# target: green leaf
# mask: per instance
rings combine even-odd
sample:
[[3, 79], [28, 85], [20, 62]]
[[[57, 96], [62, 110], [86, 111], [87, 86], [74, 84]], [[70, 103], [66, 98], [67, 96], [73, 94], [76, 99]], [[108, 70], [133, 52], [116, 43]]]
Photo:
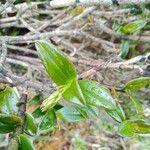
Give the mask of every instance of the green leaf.
[[122, 32], [126, 34], [133, 33], [140, 30], [146, 26], [147, 22], [143, 20], [139, 20], [131, 22], [126, 25], [123, 26], [121, 30]]
[[82, 6], [78, 6], [72, 10], [71, 11], [71, 15], [74, 16], [80, 15], [84, 10], [85, 8]]
[[113, 110], [106, 109], [106, 111], [115, 121], [120, 122], [124, 121], [126, 119], [125, 114], [120, 104], [117, 104], [116, 108]]
[[131, 43], [127, 40], [122, 40], [120, 49], [120, 53], [119, 56], [123, 59], [125, 59], [127, 56], [129, 52], [129, 43]]
[[76, 104], [83, 105], [84, 104], [85, 106], [86, 102], [82, 92], [78, 82], [77, 80], [72, 80], [71, 84], [69, 86], [69, 88], [68, 88], [64, 91], [63, 96], [64, 99], [74, 103]]
[[15, 115], [11, 115], [3, 114], [0, 113], [0, 123], [2, 123], [8, 125], [13, 126], [21, 124], [21, 118]]
[[49, 75], [56, 84], [60, 86], [60, 85], [64, 85], [68, 83], [71, 80], [77, 78], [76, 71], [74, 65], [72, 63], [64, 53], [56, 48], [52, 43], [49, 43], [45, 41], [37, 41], [35, 45], [38, 52], [39, 56], [41, 59]]
[[134, 134], [134, 127], [132, 122], [130, 121], [126, 121], [122, 122], [119, 126], [118, 131], [121, 136], [130, 137], [132, 137]]
[[120, 135], [130, 137], [135, 136], [137, 134], [145, 134], [150, 133], [150, 124], [147, 123], [143, 120], [129, 120], [122, 122], [119, 127], [118, 132], [119, 130]]
[[36, 108], [32, 113], [32, 116], [35, 118], [39, 118], [43, 116], [43, 114], [44, 116], [46, 112], [42, 111], [40, 107]]
[[90, 105], [94, 106], [103, 107], [109, 109], [115, 109], [116, 105], [116, 104], [110, 93], [110, 92], [107, 88], [100, 84], [94, 81], [86, 80], [79, 80], [79, 84], [85, 99], [87, 104]]
[[25, 115], [24, 126], [25, 130], [28, 134], [33, 135], [37, 133], [37, 126], [35, 120], [31, 114], [26, 113]]
[[142, 100], [136, 96], [135, 96], [131, 93], [128, 91], [127, 93], [129, 97], [130, 97], [134, 104], [136, 109], [137, 113], [143, 113], [143, 109], [142, 105], [140, 101]]
[[55, 125], [56, 121], [56, 115], [54, 109], [49, 109], [45, 115], [43, 117], [39, 126], [39, 129], [42, 130], [49, 130], [50, 129]]
[[89, 106], [83, 105], [85, 106], [79, 105], [75, 105], [75, 110], [76, 108], [78, 112], [79, 111], [81, 113], [84, 118], [97, 117], [98, 117], [99, 113], [98, 108], [94, 106]]
[[41, 106], [42, 111], [46, 111], [46, 110], [54, 107], [62, 97], [62, 94], [69, 88], [70, 84], [71, 83], [69, 83], [65, 85], [60, 87], [58, 90], [51, 94], [48, 98], [44, 100]]
[[125, 90], [128, 91], [128, 90], [132, 92], [136, 92], [142, 88], [146, 87], [146, 86], [150, 85], [150, 77], [142, 77], [135, 79], [128, 82], [125, 86]]
[[32, 105], [36, 105], [41, 103], [41, 98], [40, 94], [38, 94], [34, 96], [28, 101], [28, 104]]
[[16, 105], [19, 99], [19, 98], [13, 88], [8, 87], [6, 88], [2, 91], [0, 93], [0, 111], [1, 113], [10, 114], [17, 114], [18, 110], [18, 109], [17, 105]]
[[134, 121], [134, 127], [135, 133], [141, 134], [145, 134], [150, 133], [150, 124], [149, 124], [143, 120], [138, 120]]
[[35, 150], [35, 148], [33, 144], [29, 138], [30, 137], [25, 136], [27, 135], [21, 134], [18, 136], [19, 146], [19, 150]]
[[13, 126], [11, 126], [6, 124], [0, 123], [0, 134], [4, 134], [9, 133], [13, 131], [14, 131], [15, 127]]
[[85, 119], [85, 118], [77, 108], [73, 107], [69, 106], [71, 107], [64, 107], [56, 112], [57, 116], [58, 117], [62, 120], [64, 121], [71, 122], [77, 122], [82, 120]]

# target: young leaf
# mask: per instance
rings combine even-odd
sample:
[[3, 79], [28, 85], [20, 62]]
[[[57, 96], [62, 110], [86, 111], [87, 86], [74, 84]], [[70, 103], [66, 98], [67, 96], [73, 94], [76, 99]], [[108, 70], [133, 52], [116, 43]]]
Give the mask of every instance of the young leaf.
[[150, 77], [142, 77], [135, 79], [128, 82], [125, 86], [125, 90], [128, 91], [128, 90], [132, 92], [136, 92], [142, 88], [146, 87], [146, 86], [150, 85]]
[[25, 136], [27, 135], [21, 134], [18, 136], [19, 146], [19, 150], [35, 150], [35, 148], [33, 144], [29, 138], [30, 137]]
[[18, 110], [18, 109], [17, 105], [16, 105], [19, 99], [19, 98], [13, 88], [8, 87], [6, 88], [2, 91], [0, 93], [0, 111], [1, 113], [10, 114], [17, 114]]
[[58, 117], [62, 120], [64, 121], [71, 122], [77, 122], [82, 120], [86, 118], [81, 113], [78, 109], [77, 109], [74, 107], [70, 107], [72, 106], [68, 107], [64, 107], [56, 112], [57, 116]]
[[14, 131], [15, 127], [16, 126], [11, 126], [6, 124], [0, 123], [0, 134], [4, 134], [9, 133], [13, 131]]
[[121, 104], [117, 104], [116, 108], [113, 110], [106, 109], [106, 111], [112, 118], [118, 122], [121, 122], [125, 120], [126, 119], [125, 114], [121, 106], [119, 105]]
[[37, 126], [35, 120], [32, 115], [31, 115], [27, 113], [25, 115], [24, 126], [25, 130], [28, 134], [33, 135], [37, 133]]
[[115, 109], [116, 105], [116, 104], [110, 93], [110, 92], [107, 88], [102, 85], [97, 83], [98, 82], [87, 80], [79, 80], [79, 84], [85, 99], [87, 104], [90, 105], [94, 106], [103, 107], [107, 109]]
[[60, 85], [64, 85], [68, 83], [71, 80], [77, 78], [76, 73], [76, 71], [74, 65], [72, 63], [63, 52], [59, 50], [51, 43], [49, 43], [45, 41], [37, 41], [35, 45], [38, 52], [39, 56], [41, 59], [49, 75], [56, 84], [60, 86]]
[[0, 113], [0, 123], [2, 123], [8, 125], [13, 126], [21, 124], [21, 118], [15, 115], [11, 115], [3, 114]]
[[51, 94], [48, 98], [44, 100], [41, 106], [41, 110], [43, 111], [47, 111], [46, 110], [54, 107], [62, 97], [62, 96], [67, 89], [70, 88], [70, 84], [73, 82], [71, 80], [68, 84], [61, 86], [60, 86], [58, 90]]
[[120, 53], [119, 56], [123, 59], [125, 59], [127, 57], [129, 50], [129, 41], [127, 40], [122, 40], [120, 49]]
[[56, 121], [56, 115], [54, 109], [49, 109], [45, 115], [43, 117], [39, 126], [39, 129], [42, 130], [49, 130], [50, 129], [55, 125]]
[[138, 21], [131, 22], [126, 25], [123, 26], [121, 30], [122, 32], [126, 34], [133, 33], [140, 30], [146, 26], [147, 22], [143, 20], [136, 20]]
[[120, 125], [118, 130], [121, 135], [124, 136], [131, 137], [137, 134], [145, 134], [150, 133], [150, 124], [147, 123], [143, 120], [128, 120], [123, 122], [120, 124]]

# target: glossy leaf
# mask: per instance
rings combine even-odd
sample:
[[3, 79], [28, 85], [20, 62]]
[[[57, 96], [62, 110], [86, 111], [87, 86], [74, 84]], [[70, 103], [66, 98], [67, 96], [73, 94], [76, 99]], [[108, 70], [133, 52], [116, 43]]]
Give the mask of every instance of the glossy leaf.
[[71, 80], [75, 78], [77, 78], [76, 73], [76, 71], [74, 65], [72, 63], [64, 53], [56, 48], [52, 43], [49, 43], [45, 41], [40, 41], [36, 42], [36, 45], [35, 45], [38, 52], [39, 56], [41, 59], [49, 75], [56, 84], [60, 86], [60, 85], [64, 85], [68, 83]]
[[0, 111], [1, 113], [10, 114], [17, 114], [18, 110], [18, 109], [17, 105], [16, 105], [19, 99], [19, 98], [13, 88], [8, 87], [6, 88], [2, 91], [0, 93]]
[[28, 134], [33, 135], [37, 133], [37, 126], [35, 120], [32, 115], [31, 115], [28, 113], [25, 114], [24, 126], [25, 130]]
[[150, 133], [150, 124], [147, 123], [143, 120], [129, 120], [122, 122], [120, 125], [118, 130], [119, 132], [122, 136], [126, 136], [131, 137], [137, 134], [145, 134]]
[[126, 34], [133, 33], [140, 30], [146, 26], [147, 22], [143, 20], [139, 20], [131, 22], [126, 25], [123, 26], [121, 30], [122, 30], [122, 32]]
[[122, 108], [118, 103], [116, 107], [114, 110], [110, 110], [106, 109], [106, 111], [115, 121], [120, 122], [124, 121], [126, 119], [125, 114]]
[[125, 59], [127, 56], [129, 52], [129, 41], [125, 40], [122, 40], [120, 49], [120, 53], [119, 56], [123, 59]]
[[7, 124], [0, 123], [0, 134], [4, 134], [9, 133], [13, 131], [14, 131], [15, 127], [13, 126], [11, 126]]
[[57, 111], [57, 118], [58, 116], [61, 120], [69, 122], [77, 122], [82, 120], [85, 119], [85, 115], [84, 117], [83, 115], [79, 110], [74, 107], [70, 107], [72, 106], [68, 107], [64, 107], [61, 109]]
[[86, 103], [86, 101], [84, 97], [78, 82], [77, 80], [73, 80], [69, 86], [69, 87], [63, 94], [63, 98], [68, 101], [70, 101], [76, 104], [83, 105], [87, 104]]
[[28, 104], [32, 105], [36, 105], [41, 103], [41, 99], [39, 98], [41, 98], [40, 94], [33, 96], [28, 102]]
[[116, 104], [110, 93], [110, 92], [107, 88], [100, 84], [94, 81], [86, 80], [79, 80], [79, 84], [85, 99], [87, 104], [90, 105], [103, 107], [109, 109], [115, 109], [116, 105]]
[[43, 117], [39, 126], [39, 129], [42, 130], [49, 130], [50, 129], [55, 125], [56, 121], [56, 115], [54, 109], [49, 109], [45, 115]]
[[3, 123], [4, 124], [13, 126], [21, 124], [21, 118], [15, 115], [11, 115], [3, 114], [0, 113], [0, 123]]
[[46, 112], [42, 111], [40, 107], [36, 108], [32, 113], [32, 116], [35, 118], [39, 118], [43, 116], [43, 114], [44, 116]]
[[146, 86], [150, 85], [150, 77], [141, 77], [136, 79], [135, 79], [128, 82], [125, 86], [125, 90], [126, 90], [129, 91], [127, 90], [134, 92], [136, 92], [142, 88], [146, 87]]
[[19, 150], [35, 150], [35, 148], [33, 144], [29, 138], [30, 137], [25, 136], [27, 135], [21, 134], [18, 136], [19, 146]]

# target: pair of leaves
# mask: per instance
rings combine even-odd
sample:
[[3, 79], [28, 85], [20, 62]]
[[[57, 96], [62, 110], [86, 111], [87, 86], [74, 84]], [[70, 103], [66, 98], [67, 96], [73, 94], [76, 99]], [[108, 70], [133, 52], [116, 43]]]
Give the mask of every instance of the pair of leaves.
[[[146, 26], [147, 22], [143, 20], [137, 20], [135, 21], [134, 21], [122, 26], [118, 29], [118, 32], [122, 34], [127, 34], [134, 33], [138, 31], [139, 31]], [[130, 42], [129, 40], [123, 40], [122, 39], [120, 48], [120, 52], [119, 56], [123, 59], [127, 58], [128, 54], [129, 54]]]
[[[84, 106], [86, 106], [90, 108], [95, 107], [102, 107], [109, 110], [115, 110], [117, 108], [116, 104], [109, 91], [107, 88], [101, 85], [96, 82], [87, 80], [79, 80], [78, 82], [76, 72], [74, 66], [66, 56], [59, 50], [53, 45], [44, 41], [39, 41], [36, 43], [36, 47], [39, 55], [48, 73], [54, 82], [59, 86], [59, 90], [54, 93], [46, 100], [44, 102], [42, 106], [43, 110], [45, 110], [54, 106], [55, 106], [59, 99], [62, 97], [66, 100], [75, 104], [76, 105], [80, 105], [80, 108]], [[79, 108], [77, 113], [76, 108], [71, 108], [70, 112], [76, 116], [76, 112], [80, 117], [83, 112], [81, 113]], [[63, 108], [57, 113], [66, 116], [68, 114], [65, 114], [67, 108]], [[39, 109], [36, 111], [40, 113], [40, 110]], [[114, 113], [113, 111], [110, 113]], [[120, 118], [117, 119], [120, 120]]]
[[149, 124], [143, 120], [127, 120], [123, 122], [119, 125], [119, 130], [118, 128], [119, 133], [123, 136], [130, 137], [135, 136], [137, 134], [145, 134], [150, 133], [150, 124]]
[[[36, 43], [36, 47], [40, 57], [47, 71], [54, 82], [59, 86], [61, 86], [60, 89], [61, 89], [63, 85], [68, 86], [61, 94], [63, 95], [64, 99], [78, 103], [79, 101], [83, 104], [89, 103], [89, 105], [100, 106], [113, 109], [115, 105], [115, 103], [109, 92], [109, 90], [103, 86], [95, 82], [86, 80], [77, 81], [77, 77], [76, 72], [74, 66], [66, 56], [59, 50], [53, 45], [44, 41], [40, 41]], [[54, 96], [59, 95], [60, 92], [58, 92], [53, 95], [52, 94], [52, 99], [51, 96], [49, 101], [51, 101], [52, 100]], [[91, 98], [95, 97], [94, 98], [94, 99]]]

